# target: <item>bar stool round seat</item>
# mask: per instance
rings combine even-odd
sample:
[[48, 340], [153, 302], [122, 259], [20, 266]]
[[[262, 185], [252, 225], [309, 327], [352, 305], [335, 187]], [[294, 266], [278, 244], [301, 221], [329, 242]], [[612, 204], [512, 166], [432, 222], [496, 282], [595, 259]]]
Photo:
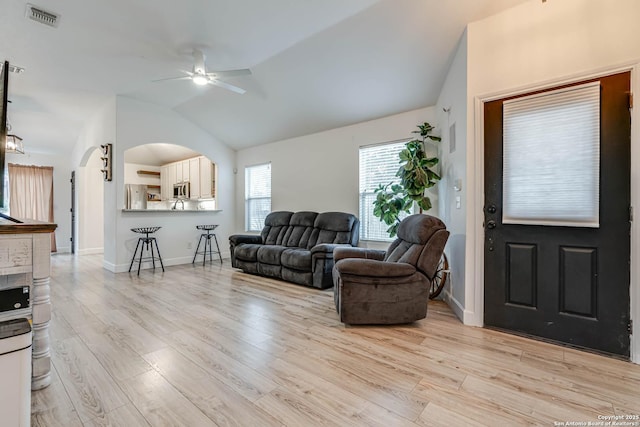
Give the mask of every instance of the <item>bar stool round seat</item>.
[[[202, 233], [200, 237], [196, 251], [193, 259], [192, 264], [195, 263], [196, 257], [199, 255], [203, 255], [203, 267], [206, 261], [207, 253], [209, 254], [209, 260], [213, 262], [212, 255], [215, 254], [219, 255], [220, 263], [222, 263], [222, 258], [217, 239], [216, 234], [211, 232], [216, 229], [219, 225], [197, 225], [195, 229], [206, 231], [206, 233]], [[212, 250], [212, 244], [211, 242], [212, 238], [215, 242], [217, 250], [215, 251]], [[204, 250], [200, 252], [200, 246], [202, 243], [204, 239]]]
[[[149, 235], [154, 233], [162, 227], [156, 226], [154, 227], [143, 227], [131, 228], [131, 231], [141, 234], [145, 234], [145, 237], [139, 237], [130, 265], [129, 269], [129, 273], [135, 261], [138, 261], [138, 269], [137, 274], [140, 274], [141, 263], [144, 261], [151, 261], [155, 271], [155, 261], [157, 260], [160, 262], [163, 273], [165, 270], [158, 246], [157, 241], [155, 237], [149, 237]], [[146, 246], [147, 253], [150, 253], [150, 256], [144, 257], [143, 254]], [[136, 260], [136, 256], [138, 252], [138, 248], [140, 248], [140, 252]], [[154, 244], [156, 253], [157, 251], [157, 257], [154, 253]]]

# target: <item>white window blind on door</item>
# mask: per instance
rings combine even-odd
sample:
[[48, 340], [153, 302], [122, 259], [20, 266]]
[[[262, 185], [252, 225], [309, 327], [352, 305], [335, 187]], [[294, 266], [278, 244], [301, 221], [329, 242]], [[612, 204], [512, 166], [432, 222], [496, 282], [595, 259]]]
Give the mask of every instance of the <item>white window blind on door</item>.
[[400, 165], [399, 154], [405, 147], [406, 141], [361, 147], [359, 151], [359, 189], [360, 201], [359, 205], [360, 227], [360, 238], [363, 240], [392, 241], [387, 230], [389, 226], [373, 215], [373, 203], [376, 198], [375, 190], [380, 184], [385, 185], [391, 182], [399, 183], [399, 179], [395, 177]]
[[505, 101], [503, 106], [503, 223], [587, 227], [599, 227], [600, 128], [600, 82], [595, 82]]
[[245, 223], [246, 231], [261, 231], [264, 226], [264, 222], [266, 217], [271, 210], [271, 163], [245, 167]]

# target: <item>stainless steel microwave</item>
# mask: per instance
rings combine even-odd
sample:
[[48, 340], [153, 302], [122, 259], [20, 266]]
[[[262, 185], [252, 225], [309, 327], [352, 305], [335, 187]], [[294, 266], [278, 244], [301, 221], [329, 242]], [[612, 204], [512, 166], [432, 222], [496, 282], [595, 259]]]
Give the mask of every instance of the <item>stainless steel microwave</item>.
[[190, 183], [188, 182], [183, 182], [185, 183], [174, 184], [173, 193], [173, 198], [178, 199], [186, 199], [190, 198]]

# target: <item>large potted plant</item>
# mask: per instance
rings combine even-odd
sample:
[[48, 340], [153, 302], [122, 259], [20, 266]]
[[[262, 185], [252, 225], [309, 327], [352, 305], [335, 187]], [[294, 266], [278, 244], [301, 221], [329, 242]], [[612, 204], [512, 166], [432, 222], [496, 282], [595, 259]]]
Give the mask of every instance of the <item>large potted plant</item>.
[[396, 235], [402, 213], [410, 214], [415, 203], [418, 207], [421, 213], [432, 208], [431, 199], [424, 192], [436, 184], [440, 177], [432, 168], [436, 166], [440, 160], [436, 157], [428, 157], [425, 148], [426, 141], [439, 142], [441, 138], [432, 134], [434, 127], [427, 122], [422, 124], [417, 126], [419, 130], [411, 132], [419, 135], [420, 139], [414, 139], [406, 143], [405, 147], [399, 154], [399, 160], [400, 166], [396, 175], [399, 179], [399, 183], [393, 182], [380, 186], [375, 190], [376, 196], [373, 214], [390, 227], [386, 230], [392, 238]]

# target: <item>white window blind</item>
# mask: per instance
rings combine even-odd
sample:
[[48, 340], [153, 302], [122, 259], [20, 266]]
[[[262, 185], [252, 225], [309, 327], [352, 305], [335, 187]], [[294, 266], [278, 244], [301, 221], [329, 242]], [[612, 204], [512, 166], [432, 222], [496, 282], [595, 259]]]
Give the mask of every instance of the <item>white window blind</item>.
[[264, 226], [264, 222], [266, 217], [271, 210], [271, 163], [245, 167], [245, 227], [247, 231], [261, 231]]
[[600, 86], [598, 82], [587, 84], [529, 96], [503, 102], [503, 223], [587, 227], [599, 227], [600, 112]]
[[373, 203], [376, 197], [374, 190], [381, 184], [385, 185], [391, 182], [400, 182], [396, 176], [399, 166], [399, 152], [405, 148], [406, 141], [384, 144], [361, 147], [359, 151], [359, 195], [360, 239], [367, 240], [392, 241], [387, 231], [388, 226], [373, 215]]

